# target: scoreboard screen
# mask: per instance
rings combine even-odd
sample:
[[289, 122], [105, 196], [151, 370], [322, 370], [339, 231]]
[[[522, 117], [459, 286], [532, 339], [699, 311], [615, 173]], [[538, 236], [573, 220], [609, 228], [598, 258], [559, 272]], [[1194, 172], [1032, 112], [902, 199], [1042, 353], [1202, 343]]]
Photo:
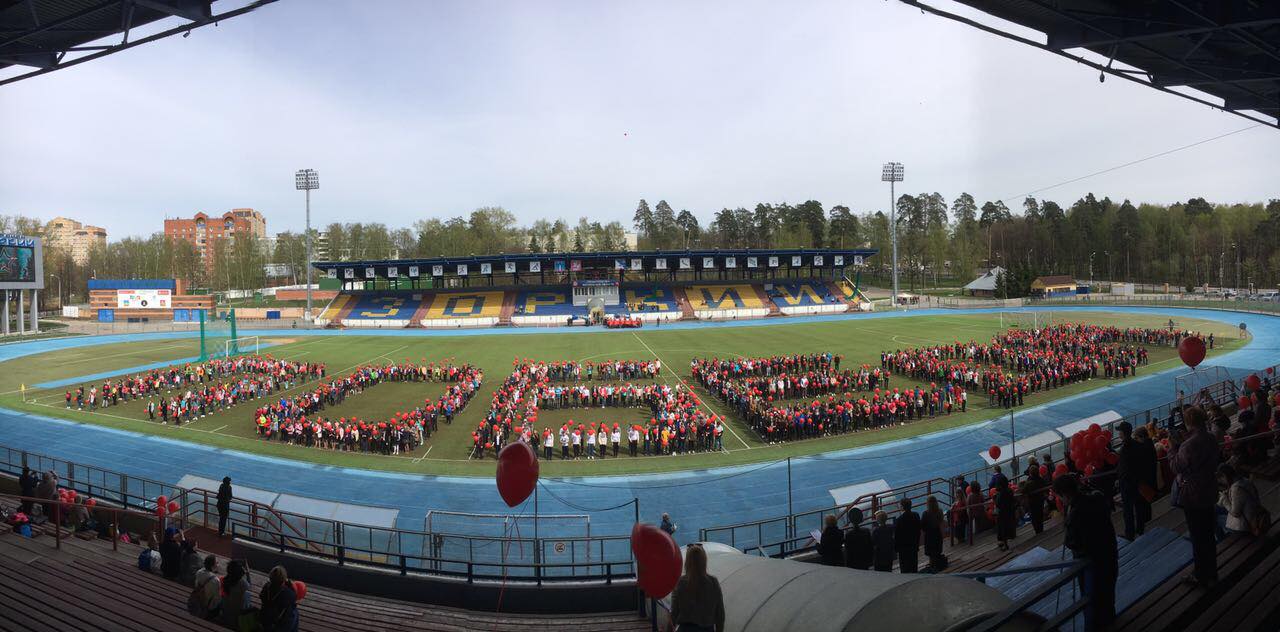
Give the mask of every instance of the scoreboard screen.
[[40, 240], [36, 238], [0, 234], [0, 289], [39, 289], [43, 287], [43, 273], [41, 255]]
[[0, 282], [31, 282], [35, 280], [34, 247], [27, 247], [0, 245]]

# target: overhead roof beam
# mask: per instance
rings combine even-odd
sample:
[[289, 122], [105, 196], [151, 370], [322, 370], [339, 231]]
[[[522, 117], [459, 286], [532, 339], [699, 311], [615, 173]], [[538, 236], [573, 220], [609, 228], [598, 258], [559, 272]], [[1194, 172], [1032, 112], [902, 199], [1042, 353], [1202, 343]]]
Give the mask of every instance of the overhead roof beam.
[[136, 4], [140, 6], [192, 21], [199, 21], [208, 20], [212, 15], [211, 0], [131, 0]]
[[[1096, 27], [1081, 27], [1074, 29], [1047, 33], [1047, 44], [1055, 49], [1085, 48], [1196, 35], [1211, 35], [1243, 28], [1263, 27], [1280, 24], [1280, 16], [1271, 18], [1223, 25], [1187, 26], [1179, 28], [1167, 28], [1150, 24], [1136, 29], [1127, 26], [1128, 20], [1117, 19], [1097, 18]], [[1116, 35], [1104, 35], [1097, 29], [1104, 29]]]

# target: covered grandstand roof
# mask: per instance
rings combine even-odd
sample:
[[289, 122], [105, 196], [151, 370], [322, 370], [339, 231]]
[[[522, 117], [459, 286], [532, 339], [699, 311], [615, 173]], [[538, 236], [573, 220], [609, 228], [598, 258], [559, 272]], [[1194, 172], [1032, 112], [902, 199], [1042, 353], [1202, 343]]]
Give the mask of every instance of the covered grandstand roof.
[[1006, 272], [1002, 267], [997, 266], [993, 268], [966, 285], [963, 289], [969, 291], [995, 291], [999, 274]]
[[989, 21], [978, 21], [938, 7], [938, 0], [900, 0], [925, 11], [1070, 58], [1103, 72], [1216, 107], [1267, 125], [1280, 126], [1280, 2], [1255, 0], [1169, 0], [1136, 2], [1129, 0], [955, 0], [995, 17], [1043, 33], [1039, 40], [1023, 37]]
[[876, 254], [877, 249], [713, 249], [633, 252], [623, 251], [576, 253], [572, 252], [544, 253], [525, 253], [385, 260], [339, 261], [314, 262], [314, 267], [335, 277], [347, 280], [369, 278], [368, 271], [378, 278], [389, 278], [411, 276], [476, 276], [485, 274], [565, 272], [594, 269], [642, 272], [689, 270], [730, 270], [784, 268], [837, 268], [863, 264], [865, 259]]
[[[258, 0], [234, 3], [220, 14], [213, 13], [213, 0], [0, 0], [0, 85], [71, 66], [145, 43], [244, 14], [276, 0]], [[138, 37], [134, 30], [170, 17], [179, 18], [171, 28]], [[11, 72], [18, 67], [32, 68], [27, 72]]]

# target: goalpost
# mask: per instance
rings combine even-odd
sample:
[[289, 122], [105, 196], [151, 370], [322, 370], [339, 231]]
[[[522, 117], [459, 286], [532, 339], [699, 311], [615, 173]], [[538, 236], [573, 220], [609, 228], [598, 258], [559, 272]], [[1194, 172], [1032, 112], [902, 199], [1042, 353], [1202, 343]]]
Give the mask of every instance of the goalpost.
[[200, 351], [200, 361], [206, 361], [213, 357], [225, 354], [234, 347], [229, 344], [238, 338], [235, 309], [229, 309], [226, 313], [219, 315], [215, 309], [209, 310], [199, 310]]
[[229, 358], [238, 355], [259, 355], [260, 341], [258, 336], [248, 336], [246, 337], [235, 338], [225, 341], [225, 348], [222, 357]]
[[1053, 323], [1052, 312], [1048, 311], [1003, 311], [999, 313], [1000, 329], [1018, 328], [1023, 329], [1037, 329], [1049, 326]]

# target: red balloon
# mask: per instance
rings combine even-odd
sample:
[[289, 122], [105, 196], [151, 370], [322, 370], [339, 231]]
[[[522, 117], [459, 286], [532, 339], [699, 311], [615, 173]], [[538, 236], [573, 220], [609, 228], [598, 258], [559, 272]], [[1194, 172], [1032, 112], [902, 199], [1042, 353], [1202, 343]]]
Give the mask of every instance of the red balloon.
[[1093, 476], [1095, 470], [1095, 466], [1091, 464], [1086, 467], [1084, 471], [1087, 478]]
[[96, 499], [90, 498], [83, 503], [88, 507], [91, 508], [95, 506], [96, 504]]
[[633, 528], [631, 536], [631, 548], [637, 567], [637, 583], [651, 598], [660, 599], [670, 594], [680, 577], [682, 560], [678, 546], [670, 535], [651, 524], [637, 523]]
[[1193, 368], [1202, 362], [1206, 354], [1206, 349], [1204, 341], [1198, 337], [1187, 337], [1180, 342], [1178, 348], [1179, 355], [1182, 361], [1189, 367]]
[[163, 495], [159, 495], [156, 500], [156, 506], [167, 506], [168, 500], [167, 496]]
[[1088, 435], [1095, 435], [1101, 432], [1101, 428], [1099, 424], [1093, 423], [1088, 426]]
[[1252, 400], [1247, 396], [1241, 396], [1238, 401], [1238, 406], [1239, 410], [1247, 409], [1252, 407]]
[[1001, 449], [998, 445], [993, 445], [989, 447], [988, 453], [989, 457], [993, 460], [999, 459], [1001, 453]]
[[292, 582], [296, 597], [296, 601], [300, 601], [303, 600], [307, 592], [306, 584], [301, 581], [295, 580]]
[[1112, 452], [1108, 452], [1105, 458], [1107, 465], [1117, 465], [1119, 457], [1116, 453]]
[[1039, 473], [1041, 477], [1047, 476], [1049, 472], [1047, 465], [1041, 465], [1039, 468]]
[[1094, 437], [1092, 443], [1092, 447], [1097, 451], [1103, 451], [1108, 447], [1108, 442], [1105, 436], [1099, 434]]
[[1260, 390], [1261, 386], [1261, 379], [1255, 374], [1251, 374], [1245, 378], [1244, 383], [1248, 391], [1253, 392]]
[[518, 441], [506, 445], [499, 453], [496, 477], [498, 491], [509, 507], [516, 507], [532, 494], [538, 480], [539, 464], [531, 447], [526, 443]]
[[157, 517], [162, 519], [166, 516], [167, 512], [167, 507], [163, 505], [158, 505], [156, 508], [156, 513]]
[[177, 514], [180, 508], [178, 501], [170, 501], [167, 506], [169, 514]]
[[1266, 368], [1266, 372], [1269, 376], [1270, 375], [1274, 374], [1274, 367], [1268, 367]]

